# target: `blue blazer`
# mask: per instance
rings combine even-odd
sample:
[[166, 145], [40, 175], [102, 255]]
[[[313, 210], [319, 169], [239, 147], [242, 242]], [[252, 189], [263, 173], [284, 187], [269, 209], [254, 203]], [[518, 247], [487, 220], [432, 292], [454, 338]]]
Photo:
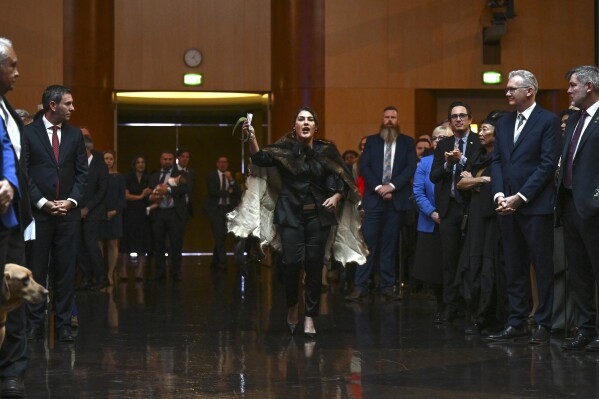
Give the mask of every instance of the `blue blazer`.
[[513, 112], [503, 117], [497, 122], [493, 157], [491, 165], [491, 182], [494, 195], [501, 192], [507, 197], [519, 192], [527, 198], [528, 202], [519, 206], [518, 213], [529, 215], [541, 215], [554, 214], [555, 196], [554, 177], [561, 149], [561, 136], [560, 119], [554, 114], [536, 105], [515, 144], [513, 140], [517, 113]]
[[[396, 140], [396, 146], [392, 172], [391, 183], [395, 186], [395, 190], [392, 195], [392, 200], [393, 207], [397, 210], [408, 210], [413, 208], [409, 198], [411, 194], [411, 186], [410, 182], [414, 174], [416, 166], [417, 160], [414, 142], [412, 138], [402, 134], [399, 134]], [[378, 133], [368, 137], [365, 147], [360, 160], [360, 171], [363, 177], [365, 184], [365, 188], [363, 202], [363, 207], [365, 211], [379, 209], [383, 206], [385, 201], [374, 191], [376, 187], [382, 184], [383, 171], [384, 151], [385, 143]]]
[[417, 227], [417, 231], [431, 233], [433, 232], [436, 224], [430, 217], [431, 213], [436, 210], [435, 201], [435, 186], [430, 179], [430, 174], [433, 162], [434, 156], [433, 154], [422, 158], [416, 169], [414, 177], [413, 189], [414, 197], [419, 209], [419, 214]]

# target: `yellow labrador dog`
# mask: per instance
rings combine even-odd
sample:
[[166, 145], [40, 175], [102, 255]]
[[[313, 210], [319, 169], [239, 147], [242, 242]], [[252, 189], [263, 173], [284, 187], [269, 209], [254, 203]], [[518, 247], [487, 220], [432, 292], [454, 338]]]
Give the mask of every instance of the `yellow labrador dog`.
[[31, 271], [25, 267], [10, 263], [5, 265], [3, 285], [1, 289], [2, 295], [0, 295], [0, 348], [5, 338], [5, 325], [7, 318], [7, 313], [16, 308], [24, 302], [33, 304], [43, 302], [46, 298], [48, 292], [43, 286], [39, 284], [33, 279]]

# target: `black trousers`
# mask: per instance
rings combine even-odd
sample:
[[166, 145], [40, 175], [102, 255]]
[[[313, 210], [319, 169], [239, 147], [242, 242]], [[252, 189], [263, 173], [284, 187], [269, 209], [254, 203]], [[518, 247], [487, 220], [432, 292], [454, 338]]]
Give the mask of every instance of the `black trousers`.
[[[26, 313], [26, 306], [22, 305], [8, 313], [6, 324], [4, 343], [0, 349], [0, 377], [17, 376], [22, 376], [27, 368], [27, 348], [26, 325], [27, 320]], [[5, 263], [15, 263], [21, 265], [26, 266], [23, 236], [19, 228], [12, 228], [9, 233], [5, 255], [0, 251], [0, 261], [3, 269]]]
[[82, 233], [81, 242], [79, 250], [79, 264], [81, 268], [82, 277], [88, 279], [93, 279], [97, 282], [105, 281], [107, 279], [101, 250], [99, 242], [99, 235], [103, 221], [97, 220], [82, 220]]
[[599, 216], [583, 219], [578, 212], [571, 194], [566, 194], [564, 204], [564, 211], [562, 217], [564, 229], [565, 250], [568, 266], [568, 274], [569, 294], [573, 302], [576, 327], [594, 336], [597, 332], [596, 328], [597, 310], [595, 304], [595, 296], [596, 286], [599, 279]]
[[439, 229], [440, 233], [443, 258], [443, 290], [444, 304], [448, 311], [455, 311], [459, 306], [461, 297], [456, 279], [457, 268], [462, 244], [462, 233], [461, 228], [463, 217], [463, 210], [462, 205], [452, 199], [449, 202], [449, 207], [446, 215], [441, 221]]
[[185, 221], [181, 219], [174, 208], [158, 209], [154, 210], [154, 216], [152, 220], [152, 227], [154, 240], [154, 244], [156, 273], [156, 278], [161, 278], [166, 276], [166, 262], [165, 253], [167, 249], [166, 242], [168, 236], [169, 244], [168, 252], [169, 256], [170, 272], [173, 277], [181, 277], [182, 251], [184, 237]]
[[209, 220], [211, 225], [214, 242], [213, 256], [211, 262], [212, 266], [218, 266], [225, 267], [227, 262], [226, 255], [226, 235], [227, 237], [226, 215], [231, 209], [231, 207], [227, 205], [218, 205], [214, 210], [214, 211], [208, 214]]
[[299, 295], [298, 288], [300, 272], [303, 265], [306, 274], [304, 286], [305, 316], [312, 317], [318, 316], [322, 281], [322, 269], [324, 261], [325, 246], [330, 232], [330, 226], [322, 227], [316, 210], [306, 210], [300, 216], [300, 225], [296, 228], [288, 226], [279, 226], [279, 230], [283, 249], [281, 271], [286, 294], [286, 304], [288, 308], [297, 305]]
[[[47, 287], [53, 289], [53, 293], [56, 312], [56, 330], [69, 325], [74, 302], [74, 287], [75, 281], [76, 255], [78, 248], [81, 222], [66, 220], [62, 217], [54, 217], [45, 220], [36, 221], [36, 240], [26, 242], [28, 264], [36, 281], [45, 286], [49, 270], [49, 261], [51, 256], [53, 267], [53, 287]], [[46, 301], [39, 304], [28, 304], [28, 319], [30, 328], [44, 328]]]

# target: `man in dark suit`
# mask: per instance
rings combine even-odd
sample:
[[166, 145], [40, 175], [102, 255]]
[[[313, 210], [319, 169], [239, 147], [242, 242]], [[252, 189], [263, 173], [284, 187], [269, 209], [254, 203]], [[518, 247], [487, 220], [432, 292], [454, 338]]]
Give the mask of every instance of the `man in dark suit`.
[[411, 180], [414, 174], [417, 162], [414, 142], [412, 138], [400, 133], [397, 107], [390, 106], [384, 109], [380, 132], [368, 137], [360, 161], [360, 170], [365, 182], [363, 208], [365, 212], [363, 224], [363, 236], [369, 251], [366, 264], [357, 268], [354, 281], [355, 285], [354, 291], [344, 299], [348, 301], [361, 302], [367, 297], [369, 280], [374, 268], [375, 260], [378, 256], [380, 267], [380, 292], [384, 300], [400, 300], [399, 294], [394, 290], [396, 279], [396, 266], [399, 232], [404, 221], [406, 211], [410, 209]]
[[182, 252], [185, 223], [188, 217], [188, 212], [185, 197], [188, 192], [187, 187], [187, 175], [176, 168], [174, 163], [175, 153], [166, 149], [161, 155], [160, 161], [161, 169], [150, 176], [149, 185], [153, 191], [149, 199], [158, 206], [152, 211], [151, 217], [154, 242], [154, 248], [156, 272], [155, 278], [158, 282], [166, 279], [166, 264], [165, 257], [167, 236], [169, 241], [169, 260], [171, 276], [174, 281], [181, 281], [181, 274]]
[[574, 304], [577, 333], [574, 340], [565, 342], [561, 348], [565, 350], [580, 350], [599, 351], [599, 339], [597, 333], [595, 297], [596, 285], [599, 280], [599, 182], [597, 178], [599, 167], [599, 68], [595, 66], [580, 66], [569, 71], [567, 75], [569, 82], [568, 92], [572, 105], [581, 109], [570, 117], [566, 124], [560, 171], [558, 177], [558, 202], [557, 211], [564, 228], [565, 251], [569, 270], [569, 291]]
[[517, 110], [500, 119], [496, 126], [495, 144], [491, 168], [491, 181], [503, 243], [508, 300], [508, 324], [503, 330], [487, 338], [496, 341], [511, 341], [528, 336], [527, 320], [532, 306], [531, 295], [530, 264], [534, 264], [538, 294], [538, 305], [534, 317], [537, 325], [528, 340], [531, 346], [549, 341], [553, 303], [553, 221], [555, 201], [554, 177], [561, 147], [560, 120], [556, 115], [541, 108], [534, 102], [538, 87], [536, 78], [528, 70], [510, 71], [506, 92], [507, 102]]
[[236, 183], [231, 173], [228, 169], [228, 160], [225, 156], [221, 156], [217, 160], [216, 164], [217, 170], [209, 174], [207, 177], [208, 196], [206, 200], [204, 209], [210, 221], [214, 240], [215, 242], [211, 264], [212, 267], [217, 267], [221, 269], [226, 269], [226, 251], [225, 242], [227, 233], [226, 218], [226, 214], [232, 210], [238, 204], [241, 194], [241, 189]]
[[[18, 160], [21, 154], [21, 149], [23, 125], [22, 121], [4, 96], [8, 91], [12, 90], [19, 75], [17, 67], [17, 57], [13, 47], [11, 41], [5, 38], [0, 38], [0, 114], [2, 121], [0, 128], [4, 128], [8, 135], [17, 160], [15, 164], [18, 181], [18, 202], [13, 204], [19, 222], [19, 227], [10, 228], [8, 238], [5, 258], [0, 259], [0, 268], [4, 268], [4, 263], [15, 263], [26, 266], [24, 236], [24, 230], [28, 228], [26, 236], [28, 236], [34, 223], [32, 219], [28, 187], [28, 181], [23, 169], [19, 165]], [[1, 381], [0, 392], [0, 397], [25, 397], [23, 378], [27, 365], [26, 306], [22, 305], [20, 307], [10, 312], [7, 318], [4, 343], [0, 349], [0, 377]], [[5, 240], [1, 240], [0, 244], [4, 245]], [[10, 160], [8, 154], [6, 159]]]
[[193, 216], [193, 197], [192, 199], [194, 185], [195, 181], [195, 170], [190, 168], [189, 169], [190, 153], [187, 149], [183, 148], [179, 148], [177, 151], [177, 168], [181, 171], [187, 173], [187, 193], [185, 198], [188, 210], [189, 217]]
[[82, 274], [82, 283], [81, 288], [86, 289], [99, 290], [105, 288], [108, 283], [99, 242], [100, 238], [99, 234], [106, 215], [104, 200], [107, 189], [108, 169], [101, 152], [94, 150], [93, 142], [87, 129], [81, 128], [85, 145], [88, 168], [88, 172], [84, 194], [79, 205], [81, 209], [82, 227], [82, 237], [79, 252], [79, 262]]
[[[78, 205], [83, 196], [88, 167], [81, 130], [66, 123], [74, 110], [72, 94], [68, 88], [58, 85], [52, 85], [45, 89], [42, 99], [44, 113], [42, 117], [25, 127], [22, 151], [22, 163], [28, 173], [32, 207], [36, 223], [36, 239], [28, 245], [29, 265], [36, 281], [46, 281], [50, 256], [54, 265], [53, 287], [58, 339], [63, 342], [70, 342], [74, 341], [70, 325], [71, 314], [74, 303], [74, 293], [76, 258], [79, 240], [81, 214]], [[34, 339], [44, 338], [44, 314], [46, 303], [36, 305], [29, 305], [29, 338]]]
[[441, 220], [439, 227], [443, 257], [443, 300], [444, 308], [442, 312], [435, 315], [434, 323], [452, 322], [459, 315], [460, 299], [459, 289], [456, 279], [457, 268], [462, 244], [463, 231], [465, 227], [464, 208], [468, 200], [467, 193], [460, 193], [457, 188], [457, 184], [461, 178], [460, 174], [473, 154], [480, 148], [480, 142], [476, 134], [470, 131], [470, 125], [472, 121], [472, 111], [469, 105], [459, 101], [451, 104], [448, 109], [448, 119], [455, 136], [446, 138], [439, 142], [435, 150], [433, 163], [429, 179], [435, 184], [435, 201], [438, 213]]

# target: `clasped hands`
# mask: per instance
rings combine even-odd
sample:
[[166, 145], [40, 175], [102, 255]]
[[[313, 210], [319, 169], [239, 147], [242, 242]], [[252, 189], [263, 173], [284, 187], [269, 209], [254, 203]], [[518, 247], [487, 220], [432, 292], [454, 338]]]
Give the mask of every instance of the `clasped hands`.
[[522, 204], [523, 200], [519, 195], [516, 194], [508, 197], [497, 197], [497, 207], [495, 210], [498, 214], [502, 215], [506, 215], [514, 213], [518, 207]]
[[0, 180], [0, 213], [3, 214], [7, 212], [13, 200], [14, 196], [14, 189], [12, 185], [6, 179]]
[[379, 187], [376, 191], [382, 198], [382, 199], [387, 201], [392, 199], [392, 194], [394, 190], [394, 187], [390, 184], [384, 184]]
[[69, 210], [73, 208], [74, 204], [69, 200], [56, 200], [54, 201], [48, 201], [43, 205], [42, 209], [48, 213], [53, 216], [65, 216]]

